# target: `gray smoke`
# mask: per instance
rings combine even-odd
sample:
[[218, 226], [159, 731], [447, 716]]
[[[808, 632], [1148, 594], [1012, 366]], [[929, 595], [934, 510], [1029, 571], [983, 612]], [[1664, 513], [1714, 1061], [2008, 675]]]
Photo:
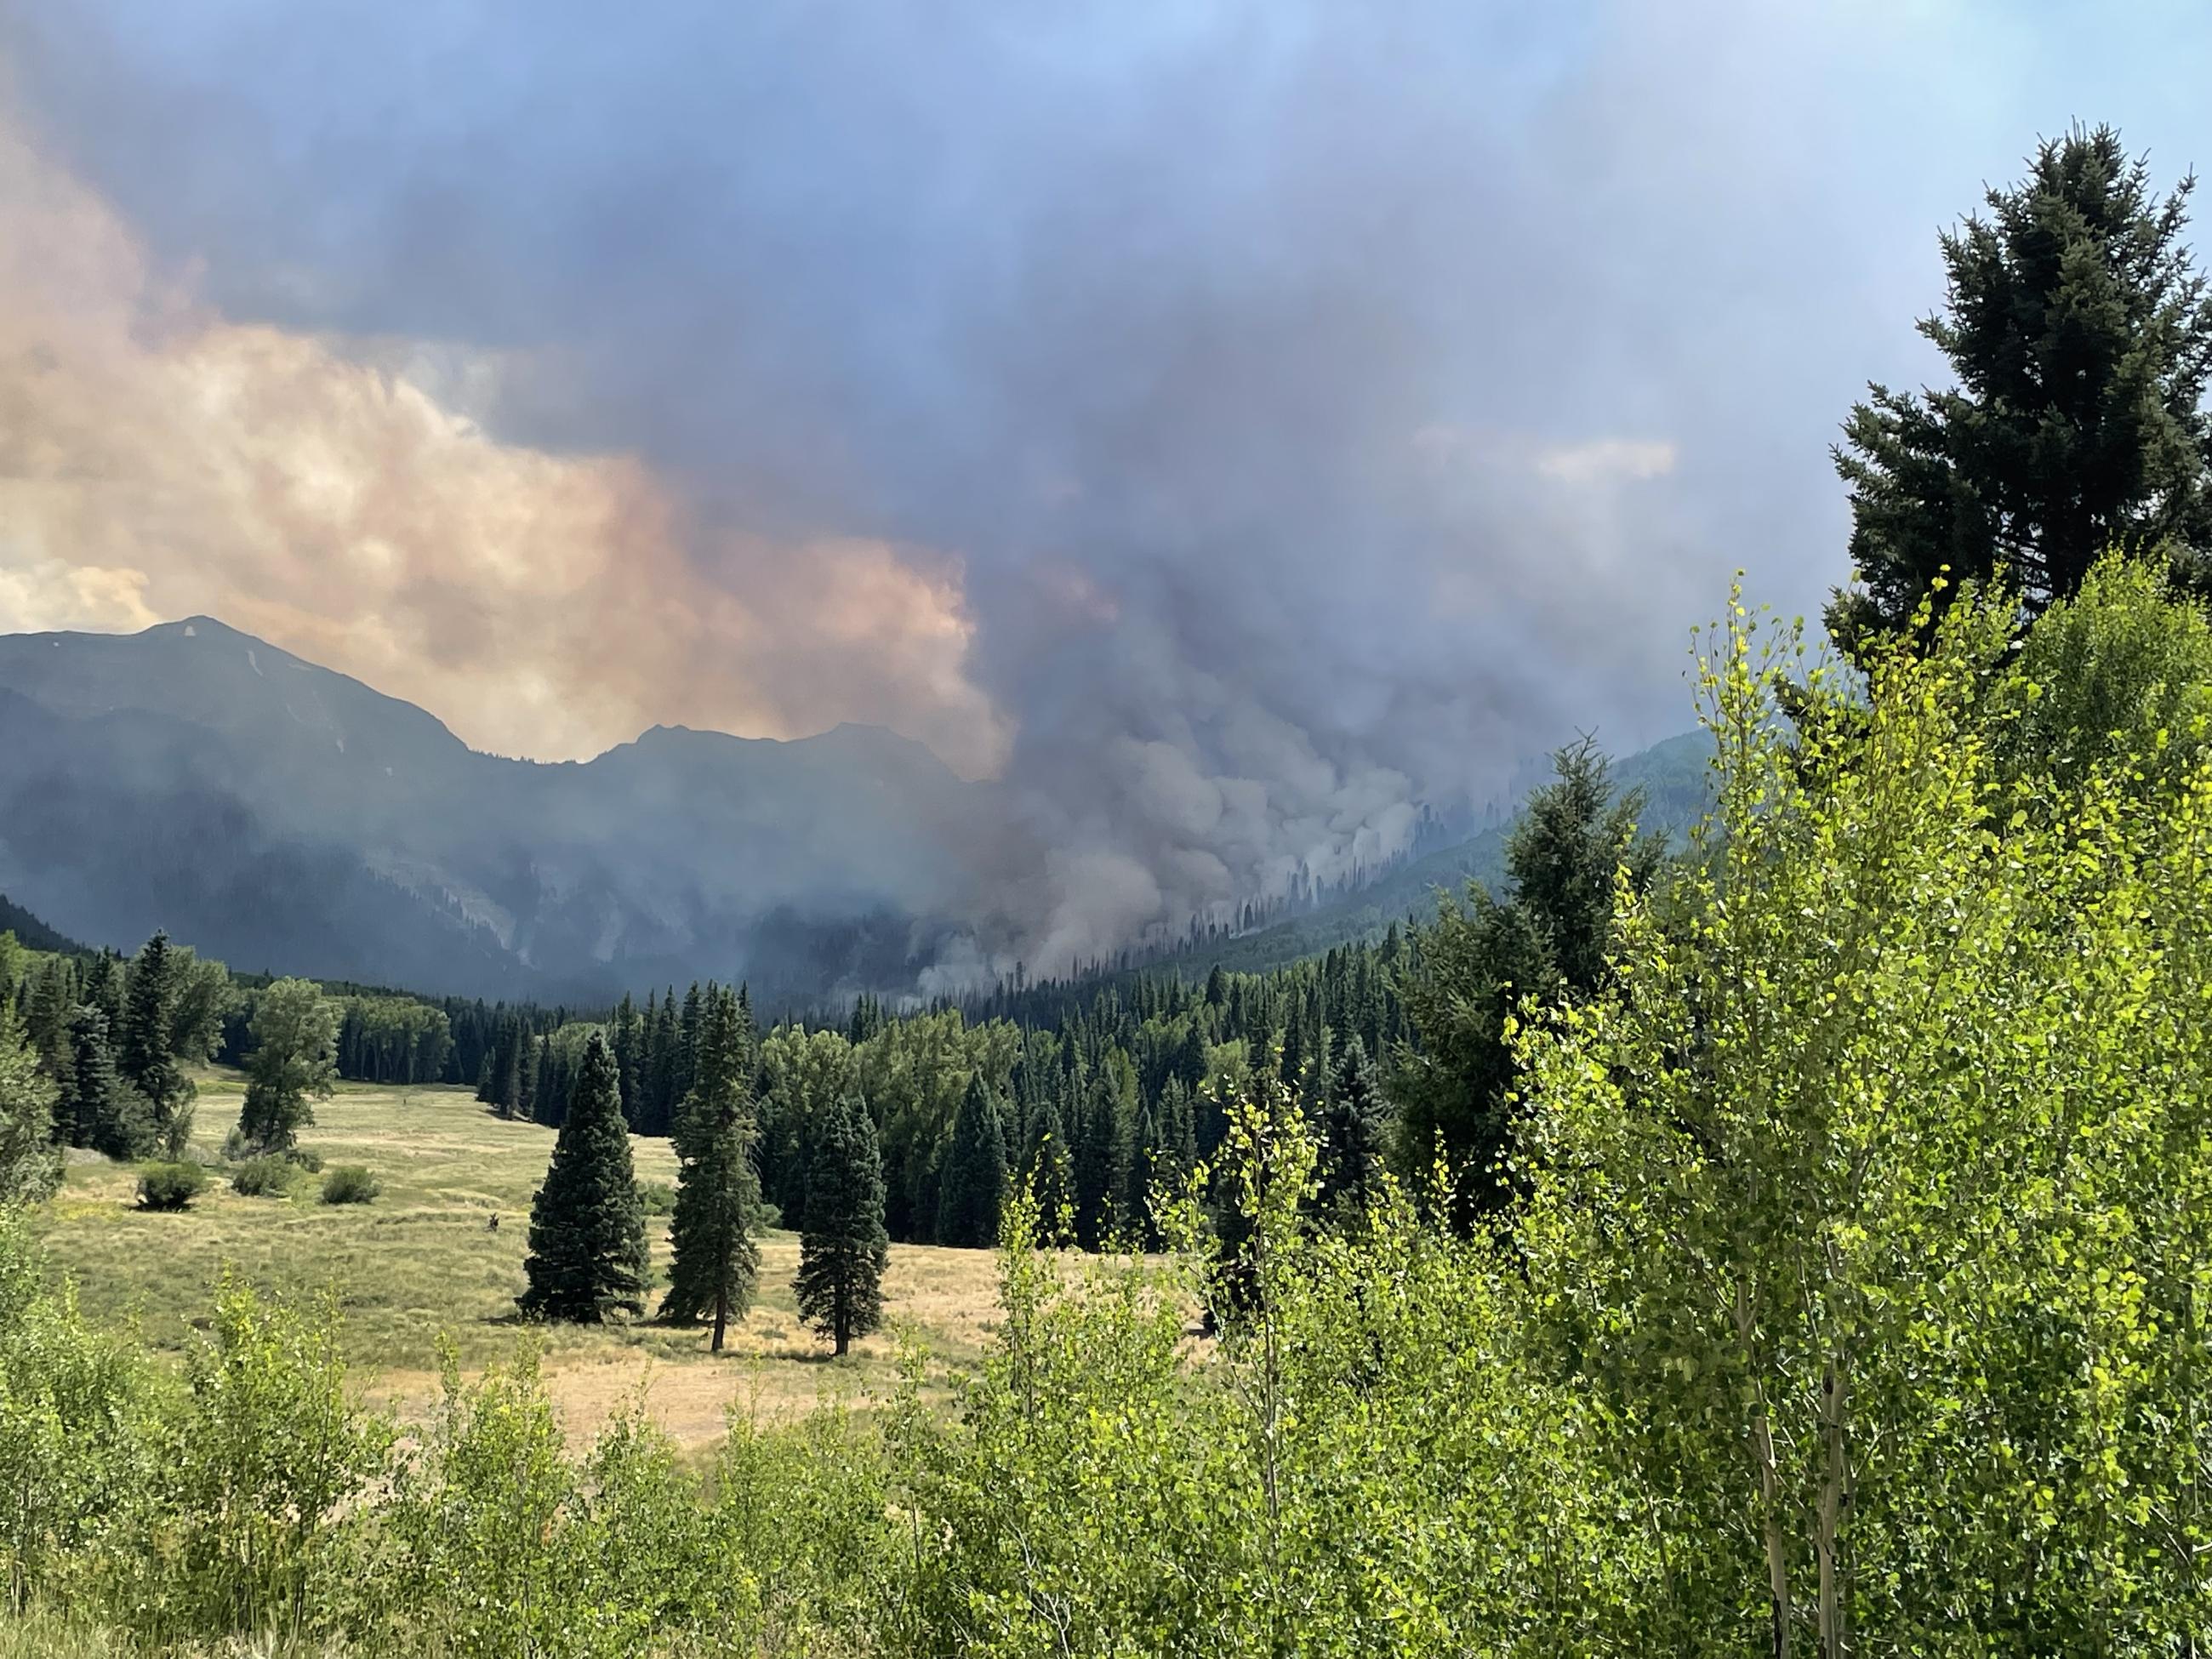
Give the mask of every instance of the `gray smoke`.
[[1753, 599], [1807, 611], [1842, 574], [1843, 507], [1825, 449], [1862, 382], [1934, 373], [1908, 324], [1941, 297], [1933, 234], [2069, 117], [2113, 118], [2170, 173], [2207, 149], [2192, 77], [2209, 24], [2178, 4], [2123, 33], [2101, 9], [1981, 5], [1781, 8], [1756, 0], [1624, 0], [1623, 4], [1138, 3], [606, 7], [526, 0], [419, 7], [87, 0], [0, 9], [0, 40], [38, 130], [232, 314], [344, 337], [511, 350], [526, 366], [481, 414], [501, 435], [543, 447], [636, 453], [681, 485], [709, 577], [727, 530], [770, 539], [874, 537], [962, 561], [977, 679], [1016, 728], [1007, 775], [1021, 836], [967, 973], [1021, 953], [1047, 969], [1216, 905], [1401, 850], [1423, 803], [1485, 799], [1528, 756], [1583, 728], [1622, 751], [1686, 726], [1687, 640], [1746, 566]]

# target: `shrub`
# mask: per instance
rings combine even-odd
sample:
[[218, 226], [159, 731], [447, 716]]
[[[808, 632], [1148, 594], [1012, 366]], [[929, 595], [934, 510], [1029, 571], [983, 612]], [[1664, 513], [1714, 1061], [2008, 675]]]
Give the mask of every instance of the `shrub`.
[[675, 1207], [675, 1192], [672, 1184], [665, 1182], [653, 1181], [638, 1182], [638, 1188], [645, 1214], [649, 1217], [664, 1218], [672, 1216]]
[[342, 1165], [331, 1168], [324, 1176], [321, 1192], [322, 1201], [326, 1204], [365, 1204], [375, 1199], [380, 1191], [380, 1185], [369, 1170], [359, 1165]]
[[237, 1167], [230, 1176], [233, 1190], [244, 1196], [284, 1196], [293, 1179], [295, 1165], [280, 1155], [264, 1155], [249, 1159]]
[[142, 1166], [138, 1185], [139, 1205], [148, 1210], [170, 1212], [185, 1210], [206, 1187], [206, 1175], [199, 1164], [185, 1163], [155, 1163]]
[[322, 1174], [324, 1168], [324, 1160], [319, 1153], [295, 1146], [282, 1155], [295, 1166], [311, 1174]]

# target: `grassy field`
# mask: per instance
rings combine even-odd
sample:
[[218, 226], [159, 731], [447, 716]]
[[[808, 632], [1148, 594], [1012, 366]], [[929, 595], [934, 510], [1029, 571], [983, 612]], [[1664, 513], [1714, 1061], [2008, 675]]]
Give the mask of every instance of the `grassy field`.
[[[686, 1444], [715, 1438], [732, 1404], [780, 1416], [834, 1396], [861, 1403], [891, 1383], [896, 1331], [908, 1331], [946, 1372], [971, 1364], [988, 1340], [994, 1310], [994, 1259], [989, 1252], [894, 1245], [885, 1288], [890, 1330], [862, 1342], [841, 1363], [796, 1320], [790, 1283], [799, 1255], [796, 1235], [775, 1231], [764, 1239], [758, 1301], [718, 1358], [708, 1355], [706, 1334], [645, 1324], [610, 1328], [526, 1327], [516, 1319], [530, 1202], [550, 1155], [552, 1131], [494, 1118], [462, 1088], [391, 1089], [343, 1084], [301, 1139], [329, 1164], [365, 1164], [382, 1181], [382, 1194], [370, 1206], [324, 1206], [318, 1180], [303, 1176], [288, 1198], [242, 1198], [219, 1175], [190, 1211], [163, 1215], [136, 1207], [134, 1170], [95, 1158], [71, 1163], [65, 1188], [40, 1222], [56, 1272], [74, 1280], [84, 1311], [100, 1323], [135, 1332], [155, 1352], [181, 1355], [226, 1266], [261, 1289], [297, 1297], [333, 1288], [343, 1310], [347, 1352], [368, 1394], [412, 1414], [435, 1399], [437, 1339], [449, 1334], [468, 1371], [537, 1341], [550, 1388], [572, 1433], [584, 1435], [642, 1384], [651, 1413]], [[220, 1073], [201, 1080], [195, 1145], [212, 1155], [235, 1121], [242, 1082]], [[633, 1147], [641, 1182], [673, 1182], [674, 1162], [665, 1140], [636, 1139]], [[667, 1267], [665, 1217], [650, 1221], [657, 1280]]]

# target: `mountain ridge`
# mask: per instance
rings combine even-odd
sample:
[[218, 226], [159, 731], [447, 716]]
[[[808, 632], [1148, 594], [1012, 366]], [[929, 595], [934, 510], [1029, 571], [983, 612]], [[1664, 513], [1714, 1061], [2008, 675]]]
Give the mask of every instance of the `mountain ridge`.
[[[908, 994], [952, 942], [971, 934], [1035, 866], [1000, 786], [962, 779], [925, 744], [886, 727], [849, 721], [791, 740], [659, 723], [588, 759], [544, 763], [475, 750], [431, 713], [204, 615], [123, 635], [64, 632], [0, 635], [0, 889], [68, 937], [126, 948], [160, 927], [240, 969], [471, 995], [601, 1003], [656, 982], [748, 979], [763, 1005], [817, 1005], [859, 992]], [[1200, 947], [1237, 963], [1284, 961], [1377, 929], [1437, 883], [1493, 878], [1503, 832], [1496, 828], [1423, 855], [1317, 908]], [[1625, 781], [1656, 753], [1621, 762]]]

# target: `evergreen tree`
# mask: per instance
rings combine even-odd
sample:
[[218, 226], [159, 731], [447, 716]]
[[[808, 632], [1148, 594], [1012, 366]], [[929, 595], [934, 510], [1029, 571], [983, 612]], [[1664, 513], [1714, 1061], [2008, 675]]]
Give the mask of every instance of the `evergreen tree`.
[[676, 1121], [674, 1139], [680, 1163], [672, 1230], [673, 1261], [660, 1315], [673, 1322], [691, 1323], [711, 1313], [714, 1326], [710, 1352], [721, 1352], [727, 1321], [743, 1318], [750, 1304], [758, 1272], [757, 1223], [761, 1194], [752, 1156], [756, 1135], [748, 1023], [733, 993], [711, 990], [696, 1022], [693, 1085]]
[[172, 1157], [180, 1154], [190, 1134], [192, 1086], [172, 1054], [171, 1045], [179, 992], [176, 963], [165, 932], [155, 932], [130, 965], [125, 984], [123, 1021], [115, 1044], [118, 1073], [148, 1105], [154, 1137]]
[[[58, 955], [47, 957], [33, 992], [28, 1016], [28, 1036], [45, 1070], [64, 1101], [72, 1097], [70, 1075], [72, 1051], [70, 1024], [78, 1000], [74, 968]], [[54, 1130], [58, 1139], [70, 1139], [75, 1119], [58, 1108]]]
[[1948, 357], [1959, 385], [1916, 396], [1877, 385], [1851, 414], [1835, 462], [1852, 495], [1850, 557], [1862, 589], [1837, 595], [1828, 621], [1840, 644], [1856, 652], [1870, 632], [1900, 629], [1945, 567], [1952, 579], [2005, 577], [2033, 608], [2071, 594], [2106, 550], [2174, 562], [2193, 583], [2203, 584], [2212, 549], [2212, 431], [2201, 404], [2212, 364], [2212, 305], [2181, 239], [2191, 179], [2161, 201], [2110, 127], [2044, 143], [2021, 185], [1986, 194], [1990, 219], [1974, 216], [1941, 240], [1948, 289], [1943, 314], [1923, 320], [1919, 330]]
[[866, 1104], [857, 1094], [849, 1094], [832, 1107], [815, 1132], [808, 1176], [805, 1229], [802, 1235], [799, 1268], [793, 1282], [800, 1318], [833, 1340], [836, 1354], [846, 1354], [851, 1340], [876, 1329], [882, 1314], [881, 1278], [888, 1260], [888, 1237], [884, 1225], [885, 1187], [875, 1129]]
[[63, 1167], [58, 1150], [53, 1144], [55, 1131], [53, 1110], [58, 1094], [54, 1084], [40, 1069], [38, 1054], [15, 1012], [12, 995], [0, 994], [0, 1206], [44, 1200], [58, 1187]]
[[1095, 1067], [1079, 1100], [1078, 1121], [1073, 1130], [1071, 1175], [1077, 1240], [1084, 1249], [1098, 1249], [1110, 1231], [1113, 1202], [1121, 1188], [1121, 1166], [1116, 1156], [1118, 1097], [1110, 1073], [1103, 1064]]
[[248, 1080], [238, 1127], [247, 1143], [264, 1152], [289, 1152], [295, 1145], [299, 1128], [313, 1122], [312, 1101], [329, 1096], [334, 1079], [338, 1017], [337, 1006], [312, 981], [291, 977], [274, 982], [259, 994], [249, 1028], [253, 1045], [246, 1060]]
[[540, 1040], [536, 1074], [533, 1108], [534, 1121], [547, 1127], [558, 1127], [562, 1118], [565, 1094], [552, 1043], [551, 1034], [548, 1033]]
[[150, 1113], [143, 1099], [118, 1075], [105, 1012], [97, 1006], [88, 1003], [76, 1009], [70, 1024], [69, 1093], [59, 1103], [73, 1145], [89, 1147], [118, 1159], [141, 1159], [154, 1149], [155, 1140]]
[[82, 1001], [98, 1009], [104, 1017], [111, 1045], [122, 1021], [123, 958], [112, 949], [104, 949], [94, 957], [84, 976]]
[[972, 1075], [955, 1121], [943, 1176], [938, 1232], [939, 1243], [954, 1246], [988, 1247], [996, 1245], [1007, 1176], [1005, 1131], [999, 1105], [980, 1071]]
[[1385, 1111], [1377, 1081], [1363, 1042], [1356, 1035], [1347, 1041], [1319, 1122], [1319, 1202], [1354, 1212], [1364, 1211], [1374, 1195], [1376, 1178], [1384, 1148]]
[[1392, 1077], [1389, 1093], [1400, 1107], [1395, 1151], [1408, 1184], [1425, 1191], [1439, 1154], [1452, 1176], [1454, 1218], [1463, 1226], [1510, 1196], [1504, 1160], [1514, 1125], [1511, 1100], [1516, 1070], [1505, 1024], [1522, 997], [1585, 997], [1602, 984], [1612, 941], [1613, 882], [1624, 866], [1635, 890], [1647, 887], [1659, 864], [1661, 847], [1634, 834], [1642, 800], [1637, 791], [1614, 801], [1608, 763], [1587, 738], [1554, 755], [1555, 781], [1535, 792], [1505, 847], [1512, 896], [1502, 902], [1472, 884], [1466, 907], [1442, 902], [1436, 922], [1415, 933], [1401, 992], [1420, 1046], [1404, 1054]]
[[665, 1136], [670, 1131], [676, 1101], [674, 1092], [681, 1040], [672, 986], [651, 1015], [647, 1046], [646, 1077], [641, 1097], [639, 1133]]
[[639, 1081], [643, 1071], [644, 1057], [641, 1043], [641, 1024], [637, 1010], [630, 996], [626, 993], [615, 1012], [611, 1042], [620, 1076], [620, 1100], [624, 1120], [635, 1131], [641, 1121]]
[[526, 1024], [518, 1031], [516, 1044], [516, 1085], [514, 1097], [510, 1107], [510, 1115], [518, 1119], [535, 1121], [538, 1115], [540, 1059], [540, 1045], [533, 1041]]
[[526, 1269], [529, 1284], [517, 1302], [526, 1315], [579, 1322], [602, 1322], [617, 1310], [641, 1316], [649, 1267], [643, 1203], [635, 1183], [629, 1132], [622, 1114], [618, 1070], [610, 1045], [596, 1031], [587, 1042], [575, 1086], [556, 1139], [545, 1181], [533, 1198]]
[[1032, 1120], [1030, 1138], [1024, 1165], [1024, 1175], [1036, 1205], [1041, 1226], [1048, 1237], [1056, 1237], [1071, 1218], [1073, 1187], [1068, 1139], [1059, 1103], [1056, 1080], [1042, 1095]]
[[696, 1082], [705, 1003], [718, 993], [718, 988], [709, 983], [702, 998], [702, 987], [696, 981], [688, 988], [681, 1010], [671, 1097], [678, 1115]]

